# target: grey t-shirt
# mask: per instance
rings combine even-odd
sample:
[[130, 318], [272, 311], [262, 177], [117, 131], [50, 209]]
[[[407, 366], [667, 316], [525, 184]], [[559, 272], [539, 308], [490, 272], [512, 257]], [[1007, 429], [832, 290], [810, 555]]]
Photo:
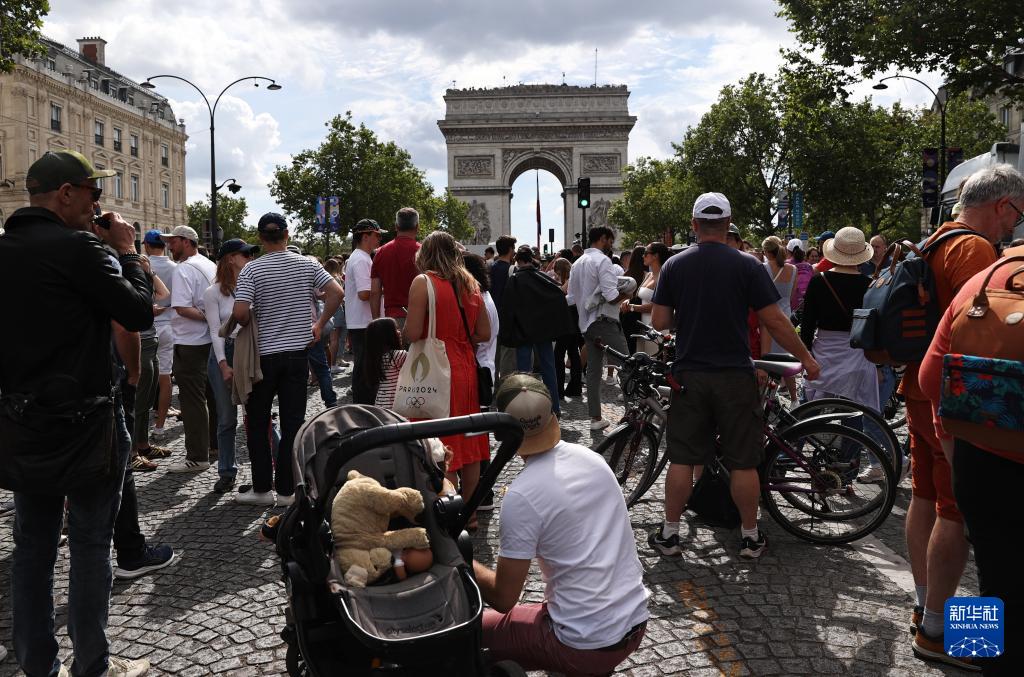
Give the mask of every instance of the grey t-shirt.
[[[171, 292], [173, 274], [177, 264], [167, 256], [149, 256], [152, 273], [160, 279]], [[175, 314], [173, 310], [169, 310], [162, 313], [154, 318], [154, 324], [158, 327], [170, 323], [172, 316]], [[156, 305], [169, 308], [170, 306], [170, 295], [162, 301], [155, 301]]]

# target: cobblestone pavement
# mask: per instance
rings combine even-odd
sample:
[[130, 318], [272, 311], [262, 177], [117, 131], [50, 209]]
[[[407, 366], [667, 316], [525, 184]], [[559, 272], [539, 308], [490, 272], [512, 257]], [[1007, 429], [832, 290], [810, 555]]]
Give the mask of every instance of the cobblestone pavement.
[[[761, 523], [771, 542], [767, 552], [756, 562], [739, 560], [737, 532], [707, 528], [691, 521], [682, 558], [660, 558], [646, 545], [647, 532], [660, 523], [663, 491], [661, 481], [630, 513], [648, 588], [652, 618], [640, 649], [619, 668], [621, 673], [636, 675], [752, 675], [785, 674], [938, 675], [944, 673], [913, 658], [907, 626], [913, 588], [905, 569], [902, 519], [910, 496], [908, 480], [903, 483], [893, 515], [872, 537], [851, 546], [816, 547], [788, 535], [765, 517]], [[279, 635], [284, 623], [285, 597], [273, 548], [257, 539], [258, 526], [272, 511], [240, 506], [213, 492], [215, 469], [197, 475], [175, 475], [160, 471], [136, 474], [143, 528], [151, 543], [170, 543], [180, 554], [180, 561], [157, 574], [114, 584], [109, 624], [112, 653], [132, 658], [147, 657], [154, 665], [153, 673], [190, 677], [218, 673], [243, 675], [284, 674], [285, 648]], [[0, 644], [11, 647], [10, 571], [13, 519], [9, 516], [0, 520]], [[58, 556], [55, 587], [61, 658], [70, 662], [70, 644], [66, 632], [68, 555], [65, 547]], [[581, 399], [564, 404], [563, 435], [569, 441], [596, 446]], [[497, 551], [498, 510], [481, 515], [475, 550], [479, 560], [491, 563]], [[524, 599], [539, 602], [544, 588], [537, 567], [532, 569]], [[522, 465], [514, 460], [499, 479], [496, 503], [500, 509], [501, 491]], [[607, 417], [622, 415], [613, 388], [604, 387]], [[249, 482], [242, 430], [239, 434], [240, 483]], [[973, 563], [969, 563], [962, 594], [977, 594]], [[166, 445], [184, 456], [180, 424]], [[324, 409], [318, 393], [310, 389], [309, 416]], [[13, 656], [0, 665], [0, 677], [17, 674]], [[337, 392], [347, 394], [348, 376], [335, 378]]]

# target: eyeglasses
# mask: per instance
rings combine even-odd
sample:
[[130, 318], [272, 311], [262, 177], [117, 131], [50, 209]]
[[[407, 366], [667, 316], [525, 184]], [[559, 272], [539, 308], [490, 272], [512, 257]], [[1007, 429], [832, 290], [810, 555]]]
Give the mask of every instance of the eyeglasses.
[[1009, 200], [1007, 203], [1017, 212], [1020, 218], [1018, 219], [1017, 224], [1024, 222], [1024, 213], [1011, 202]]
[[95, 202], [99, 201], [103, 191], [103, 188], [82, 184], [69, 184], [75, 187], [85, 189], [91, 191], [92, 195], [92, 201]]

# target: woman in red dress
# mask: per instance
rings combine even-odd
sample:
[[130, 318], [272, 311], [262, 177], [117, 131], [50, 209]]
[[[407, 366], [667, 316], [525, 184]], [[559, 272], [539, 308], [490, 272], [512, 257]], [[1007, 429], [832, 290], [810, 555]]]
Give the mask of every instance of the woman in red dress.
[[[444, 231], [436, 231], [425, 238], [416, 256], [417, 267], [423, 273], [414, 279], [410, 288], [407, 319], [404, 331], [405, 340], [410, 343], [425, 337], [427, 333], [429, 305], [427, 283], [428, 275], [434, 288], [436, 308], [436, 336], [444, 342], [451, 369], [451, 392], [450, 417], [480, 413], [474, 346], [490, 339], [491, 328], [477, 282], [464, 266], [462, 255], [454, 238]], [[456, 473], [462, 477], [462, 494], [468, 499], [476, 489], [480, 474], [480, 462], [489, 458], [489, 435], [470, 436], [457, 435], [441, 439], [453, 451], [453, 457], [448, 468], [448, 479], [456, 484]], [[459, 307], [460, 303], [467, 319], [464, 326]], [[475, 515], [469, 524], [475, 523]]]

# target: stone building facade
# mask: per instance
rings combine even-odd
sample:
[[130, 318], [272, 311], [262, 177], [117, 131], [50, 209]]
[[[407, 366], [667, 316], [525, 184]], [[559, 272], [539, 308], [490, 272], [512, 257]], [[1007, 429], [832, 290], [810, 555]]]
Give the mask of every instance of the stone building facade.
[[25, 180], [28, 167], [49, 149], [68, 148], [83, 153], [96, 167], [117, 170], [118, 176], [102, 180], [104, 192], [99, 204], [106, 210], [117, 211], [142, 233], [151, 228], [166, 230], [185, 222], [185, 145], [187, 138], [184, 121], [177, 121], [167, 99], [145, 89], [105, 64], [105, 41], [97, 37], [78, 39], [78, 52], [46, 38], [47, 53], [39, 59], [18, 58], [12, 73], [0, 74], [0, 225], [13, 211], [28, 204]]

